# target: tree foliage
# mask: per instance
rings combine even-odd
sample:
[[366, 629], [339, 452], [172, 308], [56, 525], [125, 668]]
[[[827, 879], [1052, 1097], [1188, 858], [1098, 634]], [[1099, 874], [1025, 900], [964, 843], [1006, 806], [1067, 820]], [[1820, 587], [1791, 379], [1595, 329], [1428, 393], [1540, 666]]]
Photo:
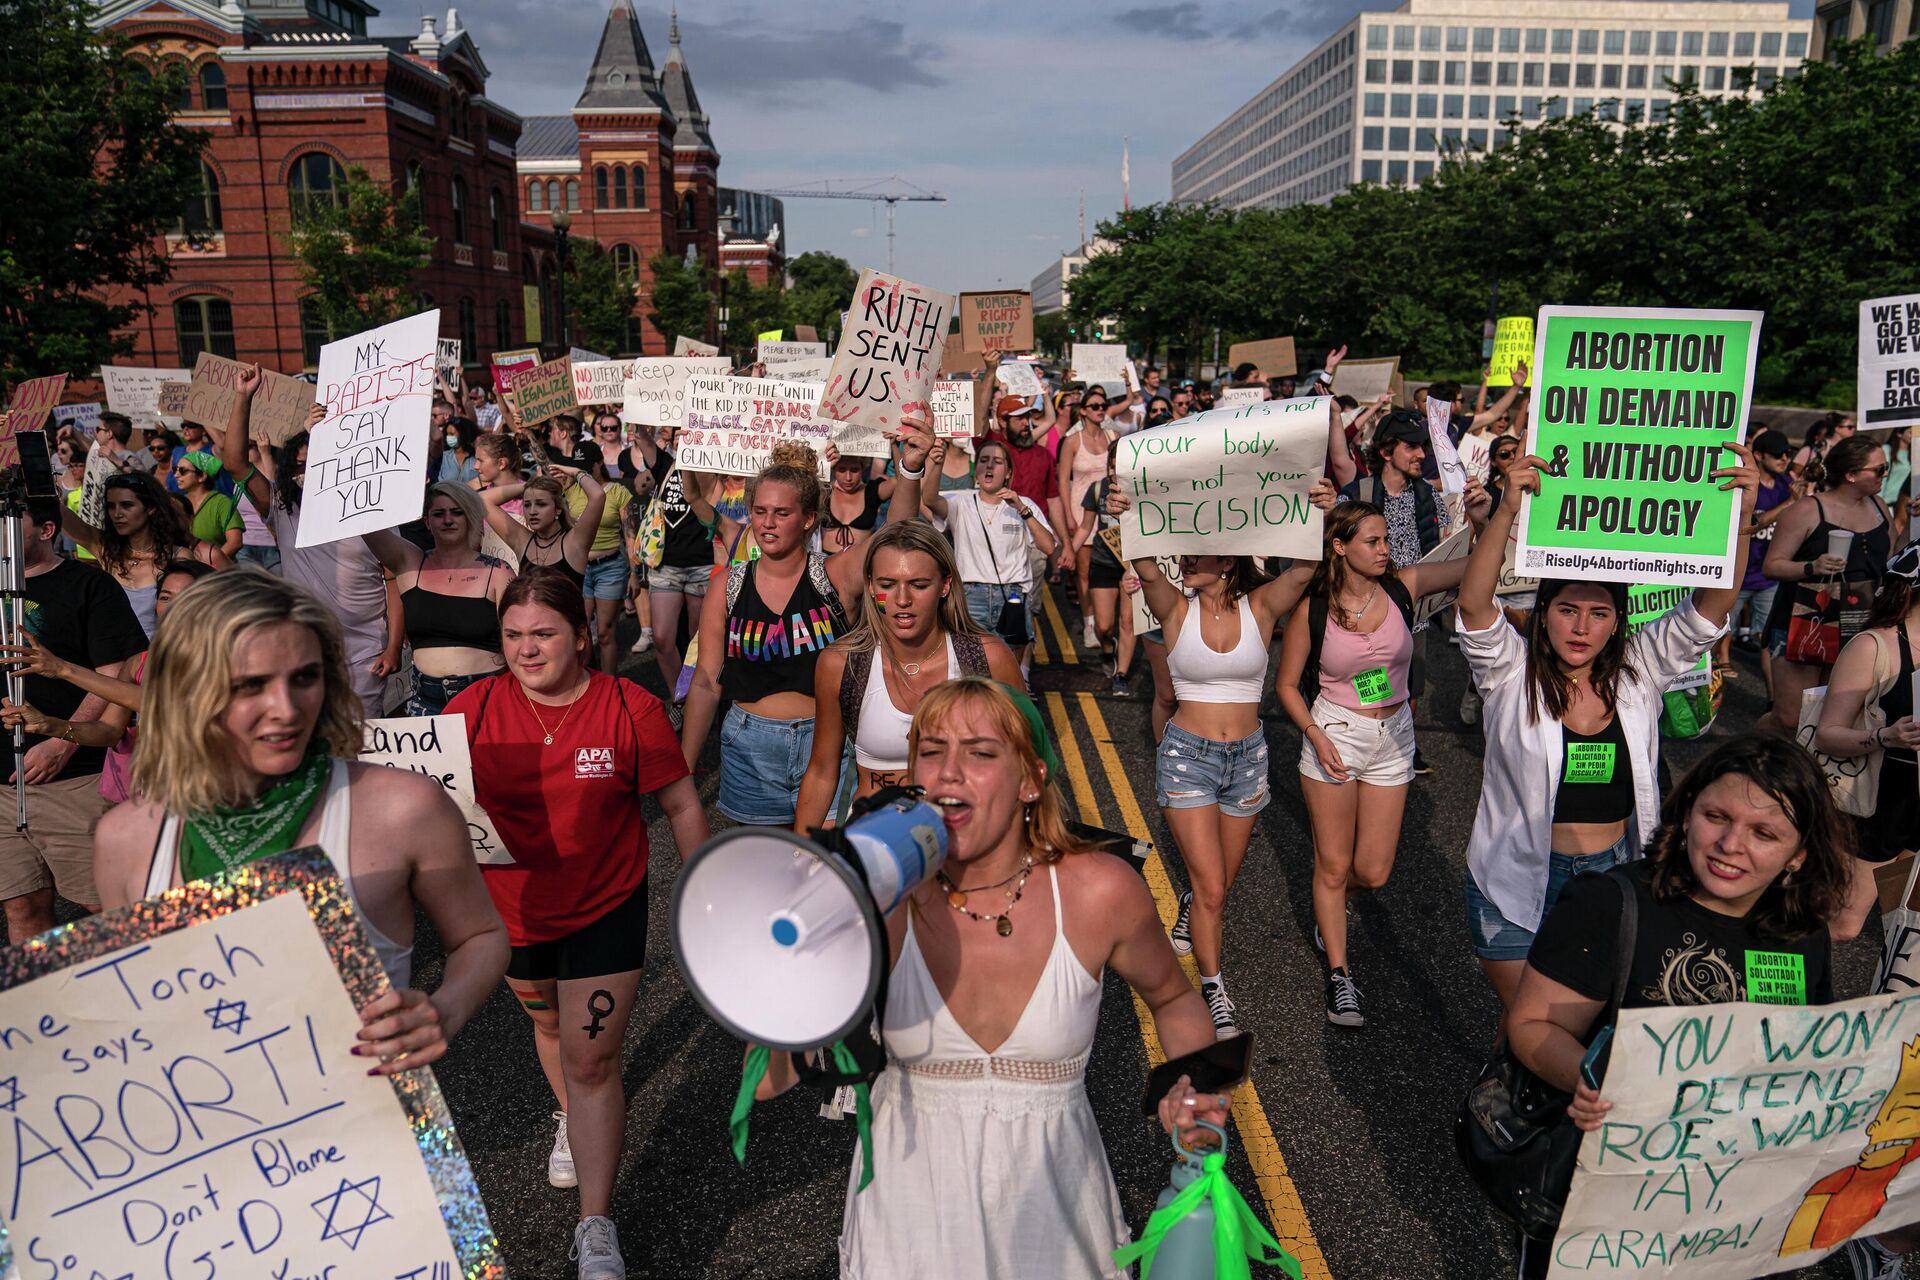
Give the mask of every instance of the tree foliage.
[[628, 344], [628, 322], [636, 301], [635, 281], [618, 273], [611, 250], [588, 237], [572, 236], [569, 240], [568, 268], [565, 281], [568, 318], [574, 343], [587, 349], [610, 354], [624, 352]]
[[786, 299], [781, 283], [777, 278], [764, 285], [754, 285], [744, 270], [736, 270], [728, 275], [725, 297], [729, 317], [722, 347], [723, 352], [751, 359], [759, 333], [785, 328], [787, 324]]
[[129, 57], [127, 40], [88, 28], [92, 5], [81, 0], [8, 0], [0, 9], [0, 166], [14, 195], [0, 225], [0, 381], [65, 372], [79, 377], [133, 349], [132, 338], [118, 335], [149, 309], [138, 296], [169, 279], [170, 266], [159, 237], [174, 226], [200, 181], [198, 160], [205, 137], [173, 124], [171, 104], [184, 86], [184, 68], [170, 68], [156, 79]]
[[397, 198], [357, 165], [349, 169], [338, 202], [317, 200], [294, 217], [288, 239], [298, 260], [302, 282], [328, 332], [336, 336], [352, 335], [413, 314], [419, 307], [413, 276], [430, 262], [435, 239], [423, 226], [418, 188]]
[[830, 331], [837, 333], [841, 325], [841, 316], [850, 307], [859, 276], [847, 261], [833, 254], [816, 250], [804, 253], [787, 264], [786, 275], [788, 283], [784, 310], [786, 326], [810, 325], [814, 327], [824, 339]]
[[1920, 41], [1881, 54], [1860, 41], [1758, 94], [1714, 99], [1677, 89], [1667, 118], [1622, 130], [1585, 114], [1518, 129], [1504, 148], [1451, 157], [1419, 188], [1359, 186], [1323, 205], [1240, 211], [1208, 206], [1153, 206], [1124, 213], [1099, 228], [1115, 250], [1092, 258], [1072, 286], [1074, 318], [1115, 317], [1130, 340], [1193, 366], [1210, 354], [1215, 325], [1226, 342], [1291, 334], [1304, 352], [1349, 343], [1356, 355], [1399, 353], [1412, 370], [1435, 374], [1478, 369], [1481, 329], [1496, 284], [1501, 314], [1524, 314], [1544, 304], [1743, 308], [1765, 311], [1759, 381], [1763, 395], [1850, 404], [1859, 301], [1920, 288], [1920, 70]]
[[712, 300], [711, 270], [703, 260], [697, 259], [691, 263], [679, 255], [660, 253], [649, 261], [652, 290], [648, 318], [654, 329], [669, 340], [681, 336], [704, 342], [707, 334], [709, 311]]

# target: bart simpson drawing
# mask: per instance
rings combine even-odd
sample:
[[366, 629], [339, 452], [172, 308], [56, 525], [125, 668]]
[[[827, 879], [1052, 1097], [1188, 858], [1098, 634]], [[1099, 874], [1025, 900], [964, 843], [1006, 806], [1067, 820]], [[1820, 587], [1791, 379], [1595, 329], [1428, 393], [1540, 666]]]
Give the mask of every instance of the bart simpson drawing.
[[1838, 1246], [1864, 1229], [1887, 1203], [1887, 1187], [1904, 1167], [1920, 1157], [1920, 1036], [1903, 1046], [1899, 1074], [1865, 1131], [1867, 1142], [1854, 1165], [1829, 1174], [1809, 1188], [1785, 1235], [1779, 1256]]

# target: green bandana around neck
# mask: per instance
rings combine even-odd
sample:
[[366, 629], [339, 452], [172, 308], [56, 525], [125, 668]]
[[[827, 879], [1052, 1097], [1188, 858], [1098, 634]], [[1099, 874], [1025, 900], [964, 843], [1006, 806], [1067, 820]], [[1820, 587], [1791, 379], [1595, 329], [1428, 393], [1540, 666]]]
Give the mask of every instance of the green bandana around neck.
[[330, 774], [332, 762], [324, 744], [316, 743], [294, 771], [278, 780], [250, 805], [221, 808], [183, 820], [180, 857], [182, 881], [202, 880], [235, 869], [255, 859], [287, 851], [316, 804]]

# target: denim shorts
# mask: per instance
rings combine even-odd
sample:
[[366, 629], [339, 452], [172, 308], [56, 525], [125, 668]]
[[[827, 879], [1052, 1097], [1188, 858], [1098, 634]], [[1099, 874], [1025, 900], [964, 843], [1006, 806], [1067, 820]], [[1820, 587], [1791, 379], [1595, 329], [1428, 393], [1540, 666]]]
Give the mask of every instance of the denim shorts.
[[721, 730], [721, 770], [716, 807], [727, 818], [746, 825], [789, 826], [795, 818], [798, 790], [810, 760], [814, 726], [813, 718], [778, 720], [752, 714], [735, 705], [726, 713]]
[[624, 553], [616, 551], [597, 559], [590, 558], [585, 568], [583, 594], [586, 599], [619, 600], [625, 598], [629, 567]]
[[[1526, 960], [1535, 934], [1509, 921], [1482, 892], [1469, 871], [1465, 879], [1465, 905], [1473, 949], [1481, 959], [1493, 961]], [[1601, 873], [1630, 861], [1631, 853], [1628, 837], [1624, 836], [1608, 849], [1585, 855], [1551, 854], [1547, 890], [1542, 912], [1542, 920], [1551, 911], [1566, 883], [1576, 875]]]
[[490, 672], [442, 677], [434, 677], [423, 674], [415, 670], [412, 689], [406, 704], [406, 715], [413, 717], [437, 715], [443, 713], [448, 703], [459, 693], [472, 684], [498, 672]]
[[659, 566], [648, 569], [648, 586], [650, 591], [684, 594], [690, 596], [705, 597], [714, 565], [706, 564], [692, 567]]
[[999, 627], [1008, 592], [1017, 589], [1028, 604], [1024, 638], [1000, 637], [1012, 647], [1032, 643], [1033, 602], [1028, 586], [1016, 587], [994, 583], [969, 583], [964, 584], [968, 612], [975, 622], [988, 631], [1000, 636]]
[[1238, 742], [1224, 743], [1197, 736], [1169, 722], [1156, 753], [1157, 802], [1163, 808], [1179, 809], [1217, 806], [1229, 816], [1252, 817], [1264, 809], [1270, 800], [1268, 745], [1263, 732], [1258, 730]]
[[235, 556], [236, 560], [254, 564], [273, 573], [278, 573], [281, 560], [281, 553], [277, 545], [258, 545], [244, 544]]
[[[1770, 581], [1766, 587], [1758, 589], [1741, 589], [1730, 618], [1731, 623], [1740, 637], [1765, 633], [1776, 601], [1779, 583]], [[1751, 605], [1751, 615], [1746, 615], [1745, 610]]]

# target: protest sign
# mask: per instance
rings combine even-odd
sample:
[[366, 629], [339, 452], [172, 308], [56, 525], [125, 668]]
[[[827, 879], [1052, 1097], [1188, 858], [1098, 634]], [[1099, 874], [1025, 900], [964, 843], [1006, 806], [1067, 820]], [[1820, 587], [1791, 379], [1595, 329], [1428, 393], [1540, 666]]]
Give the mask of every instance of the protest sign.
[[511, 375], [515, 409], [522, 424], [533, 427], [560, 414], [574, 412], [578, 407], [574, 392], [570, 361], [564, 357], [518, 369]]
[[1861, 430], [1880, 430], [1920, 424], [1920, 294], [1869, 300], [1860, 304], [1856, 422]]
[[[1495, 594], [1502, 597], [1516, 597], [1529, 596], [1538, 591], [1541, 580], [1537, 577], [1522, 576], [1517, 572], [1515, 561], [1518, 544], [1518, 528], [1513, 528], [1509, 531], [1501, 571], [1496, 583]], [[1520, 607], [1516, 603], [1508, 607]]]
[[1118, 438], [1117, 480], [1132, 502], [1120, 521], [1126, 560], [1166, 554], [1279, 555], [1318, 560], [1322, 544], [1322, 514], [1308, 503], [1307, 493], [1324, 470], [1331, 400], [1326, 397], [1305, 397], [1213, 410]]
[[475, 799], [466, 719], [462, 716], [444, 714], [422, 717], [404, 717], [367, 720], [360, 762], [413, 771], [435, 780], [456, 803], [465, 818], [477, 861], [484, 865], [511, 865], [514, 861], [490, 819]]
[[[1154, 617], [1148, 604], [1145, 591], [1141, 590], [1133, 593], [1130, 599], [1131, 615], [1134, 634], [1139, 637], [1162, 626], [1161, 622]], [[1163, 555], [1155, 558], [1158, 568], [1176, 590], [1184, 592], [1184, 583], [1180, 557]]]
[[203, 350], [197, 357], [190, 382], [184, 415], [187, 420], [224, 431], [234, 406], [240, 399], [239, 383], [250, 366]]
[[1487, 386], [1491, 388], [1504, 388], [1512, 385], [1515, 366], [1521, 362], [1531, 363], [1533, 358], [1535, 321], [1531, 315], [1500, 318], [1497, 322], [1493, 348], [1488, 364]]
[[252, 439], [271, 446], [283, 444], [306, 429], [310, 410], [316, 399], [316, 387], [304, 380], [263, 369], [249, 409], [249, 433]]
[[310, 848], [248, 864], [239, 871], [75, 923], [52, 939], [0, 953], [6, 1125], [0, 1127], [0, 1205], [7, 1227], [0, 1265], [23, 1276], [144, 1277], [222, 1274], [294, 1276], [504, 1277], [505, 1269], [444, 1101], [430, 1070], [375, 1077], [351, 1051], [361, 1027], [357, 1009], [390, 988], [326, 854]]
[[319, 365], [318, 396], [326, 414], [311, 436], [296, 546], [304, 548], [393, 527], [418, 517], [422, 508], [439, 311], [424, 312], [322, 347]]
[[860, 278], [820, 401], [821, 412], [830, 418], [884, 432], [897, 432], [902, 416], [925, 416], [954, 305], [953, 296], [868, 268]]
[[[1472, 533], [1470, 529], [1463, 526], [1447, 536], [1431, 551], [1422, 556], [1417, 564], [1435, 564], [1464, 559], [1471, 553]], [[1424, 595], [1415, 601], [1413, 625], [1418, 627], [1443, 610], [1451, 607], [1457, 599], [1459, 589], [1452, 588]]]
[[627, 360], [570, 361], [574, 396], [577, 404], [584, 406], [618, 404], [623, 400], [625, 382], [635, 362]]
[[1029, 292], [965, 292], [959, 295], [959, 335], [964, 349], [976, 351], [991, 349], [1006, 352], [1030, 351], [1034, 347], [1032, 299]]
[[771, 341], [778, 342], [783, 338], [784, 328], [777, 328], [773, 330], [757, 333], [757, 342], [764, 343]]
[[72, 426], [83, 434], [89, 434], [98, 427], [103, 406], [99, 401], [55, 405], [51, 415], [55, 427]]
[[642, 357], [631, 362], [631, 371], [622, 386], [623, 421], [660, 426], [680, 426], [684, 422], [686, 390], [690, 379], [696, 376], [726, 377], [732, 363], [725, 357]]
[[716, 356], [720, 354], [717, 346], [681, 335], [676, 337], [672, 353], [675, 356]]
[[1738, 460], [1723, 444], [1740, 440], [1748, 420], [1762, 314], [1749, 311], [1544, 307], [1539, 314], [1526, 451], [1548, 461], [1540, 492], [1523, 499], [1517, 565], [1523, 573], [1591, 581], [1670, 582], [1695, 586], [1731, 586], [1740, 519], [1738, 493], [1724, 490], [1710, 473]]
[[1262, 385], [1244, 387], [1225, 387], [1216, 396], [1215, 407], [1229, 407], [1265, 401], [1268, 397], [1266, 387]]
[[1296, 375], [1297, 371], [1297, 359], [1293, 337], [1280, 337], [1261, 341], [1237, 343], [1230, 345], [1227, 364], [1229, 370], [1239, 367], [1242, 363], [1251, 362], [1257, 366], [1262, 378]]
[[[1668, 612], [1693, 594], [1693, 587], [1658, 584], [1629, 583], [1627, 591], [1628, 610], [1627, 627], [1629, 636]], [[1706, 685], [1711, 679], [1711, 656], [1704, 653], [1694, 666], [1667, 686], [1666, 691], [1688, 690]]]
[[0, 411], [0, 469], [17, 466], [20, 461], [19, 450], [10, 414]]
[[192, 388], [190, 382], [169, 382], [161, 384], [155, 404], [156, 412], [164, 416], [183, 417], [187, 414]]
[[184, 369], [153, 369], [108, 365], [101, 368], [108, 409], [129, 418], [137, 430], [151, 429], [158, 422], [157, 404], [160, 386], [166, 382], [188, 382], [191, 373]]
[[1096, 383], [1112, 383], [1125, 385], [1128, 381], [1129, 362], [1124, 344], [1088, 344], [1074, 343], [1071, 349], [1071, 376], [1090, 385]]
[[777, 332], [772, 339], [762, 338], [758, 345], [758, 360], [769, 365], [785, 362], [827, 358], [829, 354], [825, 343], [817, 341], [780, 341]]
[[41, 429], [63, 394], [66, 381], [65, 373], [22, 381], [16, 385], [7, 410], [15, 433]]
[[820, 340], [816, 326], [797, 323], [794, 327], [796, 340], [808, 342], [815, 342]]
[[1447, 495], [1464, 494], [1467, 480], [1466, 470], [1455, 447], [1451, 433], [1451, 404], [1429, 395], [1426, 404], [1426, 413], [1429, 441], [1429, 451], [1436, 464], [1441, 482], [1441, 491]]
[[97, 528], [105, 528], [104, 495], [106, 480], [121, 472], [111, 453], [104, 450], [96, 440], [89, 449], [83, 474], [81, 502], [77, 513], [84, 522]]
[[967, 350], [964, 345], [964, 337], [958, 333], [948, 334], [943, 344], [938, 374], [943, 377], [966, 373], [977, 373], [984, 369], [985, 361], [982, 352]]
[[831, 367], [831, 359], [826, 356], [807, 359], [781, 362], [767, 366], [764, 377], [779, 381], [812, 381], [824, 385], [826, 376]]
[[769, 463], [773, 446], [784, 440], [800, 440], [822, 455], [835, 424], [816, 416], [820, 384], [696, 375], [688, 383], [684, 412], [685, 422], [676, 443], [676, 459], [682, 471], [745, 475], [754, 474]]
[[1749, 948], [1729, 965], [1714, 952], [1675, 981], [1700, 971], [1720, 989], [1732, 989], [1740, 973], [1751, 1002], [1629, 1009], [1620, 1013], [1601, 1093], [1613, 1106], [1599, 1129], [1584, 1134], [1575, 1176], [1550, 1257], [1552, 1280], [1605, 1276], [1729, 1280], [1811, 1267], [1850, 1237], [1880, 1233], [1920, 1220], [1920, 1198], [1896, 1178], [1920, 1153], [1920, 1137], [1910, 1119], [1920, 1105], [1920, 992], [1908, 991], [1804, 1008], [1809, 976], [1800, 953]]
[[1044, 388], [1036, 372], [1030, 364], [1015, 360], [1001, 362], [996, 368], [996, 378], [1006, 394], [1028, 397], [1038, 396], [1044, 393]]
[[608, 361], [610, 357], [603, 353], [595, 352], [587, 349], [574, 346], [569, 349], [568, 358], [572, 364], [587, 363], [595, 363]]
[[455, 386], [459, 384], [462, 368], [462, 341], [458, 338], [439, 337], [437, 341], [435, 365], [437, 377]]
[[1399, 356], [1343, 360], [1334, 370], [1332, 389], [1334, 395], [1350, 395], [1364, 406], [1385, 394], [1395, 390], [1394, 381], [1398, 371]]
[[496, 393], [503, 394], [511, 389], [513, 376], [520, 369], [537, 365], [540, 361], [539, 350], [530, 348], [495, 353], [491, 360], [490, 368]]
[[975, 401], [974, 396], [975, 384], [969, 381], [943, 380], [936, 382], [931, 404], [935, 436], [946, 438], [964, 438], [972, 436], [974, 429]]

